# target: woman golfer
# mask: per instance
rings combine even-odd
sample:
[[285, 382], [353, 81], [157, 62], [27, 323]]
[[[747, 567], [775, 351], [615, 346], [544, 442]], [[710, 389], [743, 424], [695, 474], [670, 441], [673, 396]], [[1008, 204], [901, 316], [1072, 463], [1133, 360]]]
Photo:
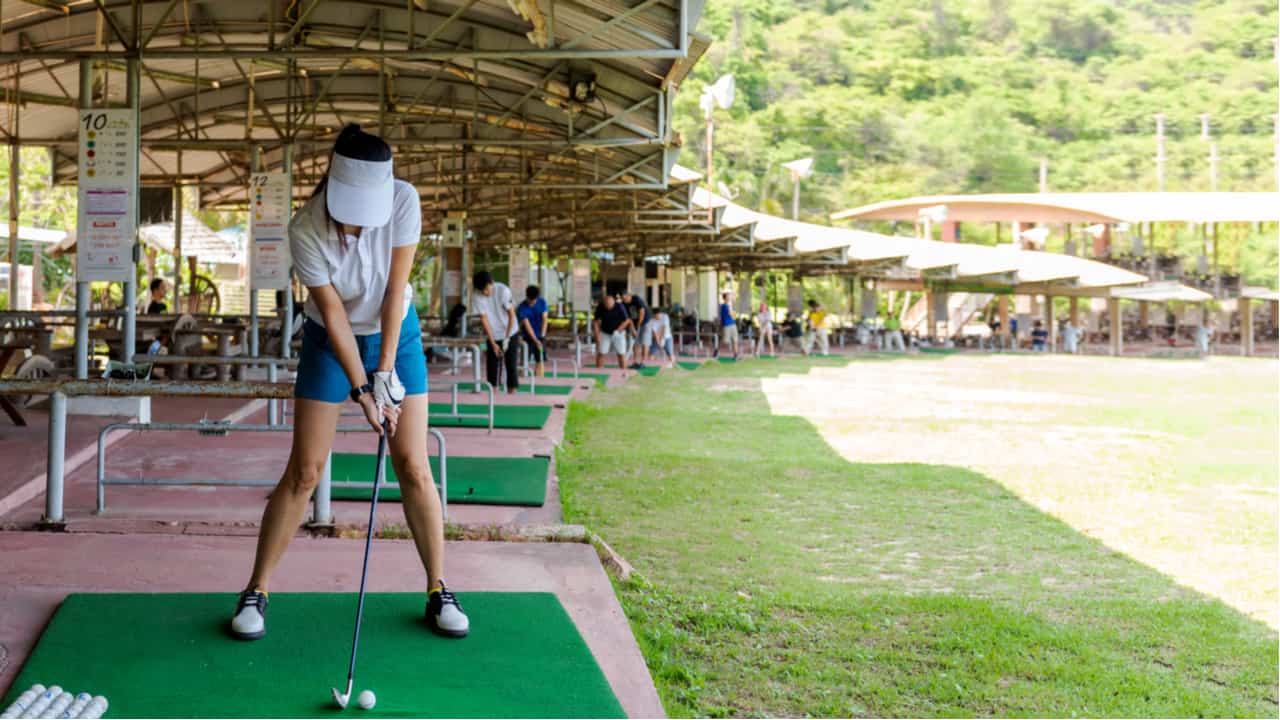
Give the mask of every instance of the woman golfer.
[[442, 580], [444, 542], [441, 506], [428, 465], [426, 367], [418, 320], [407, 283], [421, 227], [418, 191], [410, 184], [393, 178], [391, 149], [383, 140], [349, 124], [336, 139], [326, 176], [289, 224], [289, 236], [295, 272], [309, 291], [295, 390], [296, 405], [292, 446], [287, 466], [264, 511], [252, 576], [240, 596], [230, 628], [237, 638], [251, 640], [264, 636], [269, 577], [298, 528], [329, 455], [342, 408], [346, 402], [357, 402], [371, 426], [381, 434], [383, 418], [388, 422], [390, 454], [403, 499], [404, 512], [427, 576], [426, 620], [434, 632], [460, 638], [468, 633], [469, 620]]

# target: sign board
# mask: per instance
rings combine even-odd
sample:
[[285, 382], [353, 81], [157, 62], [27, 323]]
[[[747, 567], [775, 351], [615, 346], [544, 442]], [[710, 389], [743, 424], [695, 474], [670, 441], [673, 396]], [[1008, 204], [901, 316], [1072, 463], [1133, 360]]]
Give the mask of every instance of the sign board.
[[638, 295], [644, 298], [646, 285], [645, 269], [643, 265], [636, 267], [631, 267], [628, 269], [627, 282], [627, 286], [629, 294]]
[[[32, 310], [33, 270], [32, 265], [19, 265], [17, 297], [15, 302], [11, 304], [12, 309], [23, 311]], [[7, 263], [0, 262], [0, 281], [7, 290], [11, 266]]]
[[803, 287], [798, 284], [793, 284], [788, 286], [788, 311], [798, 316], [803, 313]]
[[524, 301], [526, 289], [530, 283], [530, 252], [528, 248], [512, 248], [509, 253], [509, 285], [515, 302], [519, 303]]
[[460, 271], [454, 270], [449, 270], [444, 273], [443, 288], [443, 293], [446, 298], [457, 298], [461, 301], [460, 295], [461, 293], [461, 281], [462, 275]]
[[933, 292], [933, 299], [934, 306], [933, 311], [934, 320], [939, 323], [949, 323], [949, 295], [944, 292]]
[[133, 246], [135, 242], [137, 202], [135, 194], [138, 152], [134, 111], [129, 109], [80, 111], [76, 268], [78, 280], [124, 282], [134, 278]]
[[574, 311], [591, 311], [591, 260], [587, 258], [574, 258], [572, 262], [571, 293], [572, 307]]
[[697, 313], [699, 305], [699, 274], [695, 271], [691, 270], [686, 272], [684, 290], [683, 308], [685, 313]]
[[738, 291], [736, 311], [741, 315], [751, 315], [753, 312], [753, 302], [752, 293], [751, 276], [748, 274], [742, 278], [742, 282], [738, 286]]
[[443, 247], [462, 247], [464, 243], [465, 232], [464, 225], [464, 218], [460, 217], [454, 217], [452, 214], [443, 220], [441, 233]]
[[290, 275], [291, 261], [287, 232], [291, 211], [290, 184], [288, 175], [281, 173], [255, 173], [250, 176], [250, 201], [251, 289], [286, 289], [290, 287]]
[[865, 319], [875, 319], [878, 315], [878, 293], [876, 289], [872, 288], [863, 288], [861, 292], [861, 299], [860, 303], [861, 317]]

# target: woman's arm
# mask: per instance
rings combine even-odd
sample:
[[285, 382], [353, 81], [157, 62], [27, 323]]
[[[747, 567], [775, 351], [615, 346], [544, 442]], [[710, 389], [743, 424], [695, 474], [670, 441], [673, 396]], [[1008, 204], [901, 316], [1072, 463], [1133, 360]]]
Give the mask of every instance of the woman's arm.
[[382, 343], [377, 371], [393, 371], [404, 315], [404, 292], [412, 266], [416, 245], [407, 245], [392, 248], [391, 263], [386, 291], [382, 302], [381, 313]]

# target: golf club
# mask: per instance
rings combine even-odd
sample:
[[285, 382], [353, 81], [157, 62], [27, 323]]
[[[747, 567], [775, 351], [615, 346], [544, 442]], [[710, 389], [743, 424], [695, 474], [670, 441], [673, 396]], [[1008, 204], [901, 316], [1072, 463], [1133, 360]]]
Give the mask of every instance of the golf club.
[[350, 700], [352, 689], [362, 617], [369, 560], [374, 529], [379, 492], [384, 480], [387, 448], [387, 438], [389, 434], [389, 420], [382, 418], [382, 432], [379, 437], [377, 453], [377, 463], [375, 473], [375, 480], [370, 508], [369, 522], [363, 561], [348, 674], [345, 693], [340, 693], [337, 687], [331, 689], [334, 701], [342, 708], [346, 708]]

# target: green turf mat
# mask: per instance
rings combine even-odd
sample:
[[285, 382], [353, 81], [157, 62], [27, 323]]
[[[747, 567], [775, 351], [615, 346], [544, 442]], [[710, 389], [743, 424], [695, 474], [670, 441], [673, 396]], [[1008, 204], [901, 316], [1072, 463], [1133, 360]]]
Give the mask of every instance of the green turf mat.
[[648, 377], [652, 377], [658, 375], [661, 369], [659, 366], [647, 366], [637, 370], [638, 374]]
[[[536, 395], [559, 396], [566, 396], [572, 393], [574, 386], [570, 385], [555, 384], [551, 385], [539, 383], [536, 387]], [[475, 383], [459, 383], [459, 392], [477, 392]], [[518, 393], [528, 394], [532, 386], [529, 384], [527, 379], [522, 378]], [[500, 394], [501, 390], [495, 388], [495, 393]]]
[[[366, 599], [352, 708], [342, 712], [332, 702], [329, 687], [345, 685], [356, 597], [354, 593], [272, 593], [270, 633], [256, 642], [237, 641], [225, 629], [236, 600], [234, 594], [106, 594], [70, 594], [57, 610], [4, 700], [5, 706], [35, 682], [106, 696], [110, 705], [106, 717], [519, 717], [624, 717], [620, 706], [587, 646], [558, 600], [551, 593], [458, 593], [472, 621], [471, 635], [463, 641], [436, 637], [424, 625], [422, 593], [369, 593]], [[356, 709], [354, 695], [366, 687], [378, 696], [374, 711]]]
[[703, 362], [680, 361], [676, 361], [676, 365], [686, 370], [695, 370], [702, 366]]
[[776, 355], [763, 354], [754, 356], [758, 359], [773, 360], [780, 358]]
[[739, 359], [732, 357], [719, 357], [715, 359], [717, 359], [719, 363], [725, 364], [729, 364], [736, 363]]
[[[604, 387], [607, 383], [610, 376], [604, 373], [588, 373], [584, 372], [577, 375], [577, 379], [594, 379], [598, 387]], [[548, 372], [546, 377], [561, 379], [576, 379], [572, 372], [552, 373]]]
[[[495, 410], [494, 427], [506, 429], [541, 429], [549, 419], [551, 407], [543, 405], [496, 405]], [[438, 413], [446, 414], [451, 413], [451, 403], [429, 403], [430, 425], [437, 427], [488, 427], [487, 417], [477, 417], [482, 414], [487, 414], [489, 406], [482, 404], [459, 404], [459, 412], [478, 415], [476, 417], [456, 418], [439, 418]]]
[[942, 348], [920, 347], [919, 350], [921, 353], [946, 355], [955, 354], [958, 350], [951, 348]]
[[[448, 479], [448, 500], [452, 503], [524, 506], [541, 506], [545, 503], [549, 457], [468, 457], [452, 456], [447, 459]], [[331, 474], [333, 482], [365, 482], [369, 487], [332, 487], [331, 496], [337, 500], [368, 500], [371, 495], [376, 455], [371, 454], [349, 453], [332, 453]], [[399, 501], [401, 497], [399, 486], [385, 485], [380, 494], [380, 500]], [[439, 458], [433, 455], [429, 459], [433, 477], [439, 479]], [[386, 462], [386, 482], [397, 481], [389, 457]]]

